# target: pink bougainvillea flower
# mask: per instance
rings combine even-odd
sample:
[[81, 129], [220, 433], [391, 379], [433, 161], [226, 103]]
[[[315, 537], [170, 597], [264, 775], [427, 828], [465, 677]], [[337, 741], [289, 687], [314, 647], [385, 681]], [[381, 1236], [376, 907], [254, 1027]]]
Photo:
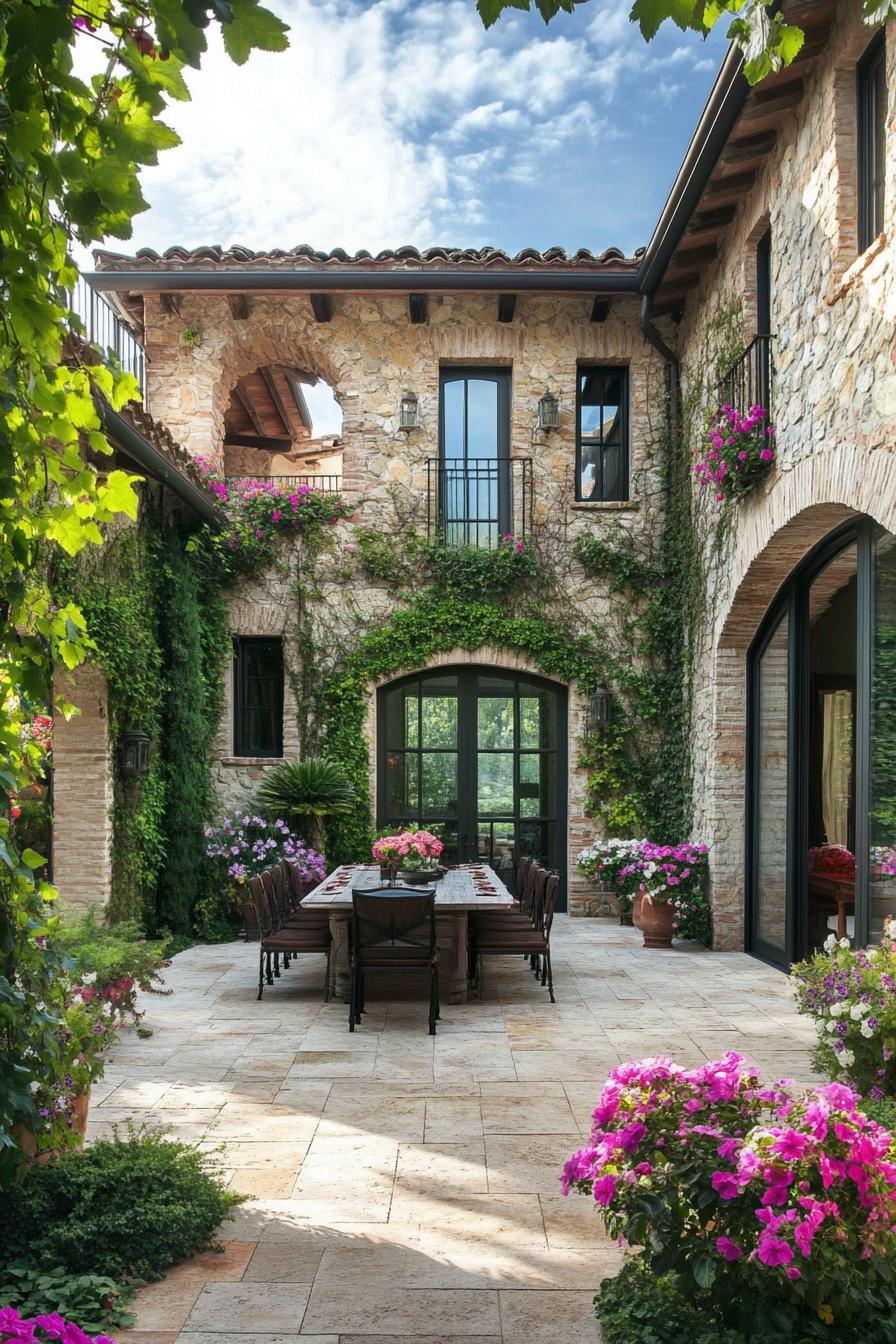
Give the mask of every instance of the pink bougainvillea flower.
[[793, 1249], [787, 1241], [770, 1233], [764, 1233], [760, 1236], [757, 1246], [756, 1255], [761, 1262], [770, 1267], [789, 1264], [793, 1259]]
[[721, 1236], [716, 1239], [716, 1248], [719, 1253], [726, 1260], [732, 1262], [740, 1258], [743, 1254], [742, 1249], [732, 1240], [726, 1236]]
[[712, 1186], [723, 1200], [730, 1200], [736, 1198], [740, 1192], [740, 1186], [735, 1176], [729, 1172], [715, 1171], [710, 1178]]

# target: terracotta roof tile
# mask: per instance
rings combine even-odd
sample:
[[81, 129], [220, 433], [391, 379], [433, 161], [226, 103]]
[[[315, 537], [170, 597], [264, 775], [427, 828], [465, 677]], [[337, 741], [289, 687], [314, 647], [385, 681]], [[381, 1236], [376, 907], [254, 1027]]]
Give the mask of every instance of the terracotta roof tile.
[[635, 270], [645, 249], [637, 249], [633, 257], [628, 257], [618, 248], [611, 247], [598, 254], [582, 248], [570, 255], [561, 247], [552, 247], [543, 252], [529, 248], [512, 255], [496, 248], [467, 249], [436, 247], [420, 250], [411, 246], [383, 250], [375, 255], [364, 249], [351, 254], [339, 248], [324, 253], [303, 244], [287, 251], [280, 249], [259, 253], [236, 244], [226, 249], [219, 246], [205, 246], [189, 249], [179, 246], [170, 247], [160, 254], [149, 248], [141, 249], [133, 256], [98, 249], [94, 254], [98, 271], [179, 271], [191, 269], [253, 269], [398, 270], [491, 269], [495, 270], [550, 271]]

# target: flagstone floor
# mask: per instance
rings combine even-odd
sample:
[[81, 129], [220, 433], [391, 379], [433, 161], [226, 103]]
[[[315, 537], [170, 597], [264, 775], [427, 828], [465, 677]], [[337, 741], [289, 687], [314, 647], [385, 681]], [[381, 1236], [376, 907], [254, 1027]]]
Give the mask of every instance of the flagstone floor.
[[350, 1036], [343, 1003], [322, 1004], [322, 963], [303, 958], [255, 1002], [256, 949], [243, 943], [191, 949], [176, 957], [165, 978], [172, 995], [146, 999], [151, 1039], [124, 1036], [93, 1096], [89, 1136], [97, 1137], [124, 1120], [167, 1126], [179, 1137], [198, 1141], [221, 1165], [229, 1185], [249, 1197], [223, 1231], [225, 1253], [199, 1256], [139, 1293], [136, 1328], [121, 1335], [122, 1344], [283, 1344], [409, 1344], [502, 1344], [544, 1338], [555, 1344], [594, 1344], [600, 1338], [591, 1303], [600, 1280], [618, 1269], [620, 1257], [585, 1198], [560, 1196], [557, 1176], [563, 1162], [589, 1132], [591, 1110], [608, 1069], [624, 1059], [664, 1053], [693, 1064], [733, 1048], [747, 1054], [771, 1077], [812, 1078], [808, 1058], [813, 1029], [793, 1011], [781, 974], [746, 956], [691, 949], [645, 951], [638, 932], [608, 922], [559, 918], [554, 925], [556, 1006], [516, 958], [491, 962], [484, 1001], [444, 1007], [436, 1039], [427, 1036], [424, 1002], [372, 1000], [362, 1026]]

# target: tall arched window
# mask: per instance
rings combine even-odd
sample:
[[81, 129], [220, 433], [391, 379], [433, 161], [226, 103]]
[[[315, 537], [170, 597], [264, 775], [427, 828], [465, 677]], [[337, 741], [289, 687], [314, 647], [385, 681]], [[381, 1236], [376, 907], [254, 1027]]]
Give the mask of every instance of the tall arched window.
[[865, 517], [844, 525], [818, 545], [784, 585], [761, 627], [749, 656], [747, 887], [747, 943], [751, 951], [782, 966], [807, 954], [833, 932], [860, 942], [878, 936], [896, 893], [896, 539]]

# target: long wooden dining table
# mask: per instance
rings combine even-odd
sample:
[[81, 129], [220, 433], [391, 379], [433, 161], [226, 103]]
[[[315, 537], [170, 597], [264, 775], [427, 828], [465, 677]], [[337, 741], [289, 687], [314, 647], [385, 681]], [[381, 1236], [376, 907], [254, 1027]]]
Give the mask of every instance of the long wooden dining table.
[[[514, 898], [492, 868], [484, 863], [451, 867], [441, 879], [434, 883], [437, 942], [439, 950], [439, 977], [442, 997], [450, 1003], [461, 1003], [467, 1001], [469, 984], [468, 949], [468, 916], [471, 911], [510, 908], [515, 904]], [[379, 865], [344, 865], [331, 873], [301, 901], [303, 906], [326, 907], [331, 910], [330, 927], [333, 941], [330, 974], [330, 992], [347, 1002], [350, 994], [349, 937], [353, 890], [374, 891], [390, 884], [381, 877]], [[420, 887], [408, 887], [409, 891], [421, 891]]]

